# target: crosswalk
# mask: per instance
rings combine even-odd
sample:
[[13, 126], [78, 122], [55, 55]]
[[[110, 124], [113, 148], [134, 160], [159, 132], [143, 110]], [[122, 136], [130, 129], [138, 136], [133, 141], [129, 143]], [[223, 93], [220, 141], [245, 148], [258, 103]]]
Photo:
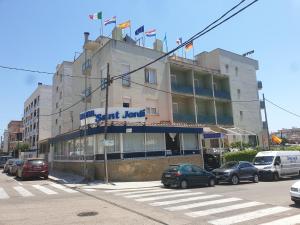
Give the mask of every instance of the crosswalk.
[[49, 183], [45, 185], [39, 184], [22, 186], [20, 186], [4, 187], [6, 188], [0, 187], [0, 203], [2, 202], [1, 201], [9, 199], [13, 197], [22, 197], [26, 198], [31, 197], [42, 195], [56, 195], [64, 193], [72, 194], [76, 193], [80, 193], [79, 192], [75, 190], [56, 183]]
[[146, 204], [152, 207], [158, 207], [165, 211], [174, 212], [177, 214], [180, 213], [185, 216], [192, 219], [203, 219], [206, 223], [214, 225], [246, 224], [275, 225], [293, 225], [300, 224], [300, 217], [299, 212], [289, 207], [278, 206], [272, 205], [257, 201], [251, 201], [240, 198], [218, 194], [209, 194], [197, 189], [180, 190], [172, 189], [167, 189], [160, 187], [150, 187], [148, 188], [137, 188], [114, 190], [110, 190], [104, 191], [108, 194], [114, 195], [121, 198], [138, 202], [141, 204]]

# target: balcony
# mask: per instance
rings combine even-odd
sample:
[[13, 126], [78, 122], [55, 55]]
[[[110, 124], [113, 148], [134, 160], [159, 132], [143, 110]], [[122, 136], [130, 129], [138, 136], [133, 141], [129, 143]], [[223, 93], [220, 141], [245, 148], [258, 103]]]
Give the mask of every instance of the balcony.
[[196, 95], [203, 96], [212, 97], [213, 95], [212, 90], [210, 89], [205, 88], [195, 87], [195, 91]]
[[263, 87], [262, 82], [263, 81], [257, 81], [257, 84], [258, 90], [262, 90]]
[[198, 123], [205, 124], [215, 124], [215, 117], [211, 115], [198, 115], [197, 120]]
[[233, 125], [233, 117], [229, 116], [224, 116], [224, 115], [222, 116], [218, 116], [218, 124], [227, 125]]
[[173, 118], [174, 122], [182, 122], [191, 123], [195, 123], [195, 116], [190, 114], [174, 113], [173, 114]]
[[171, 88], [172, 88], [172, 92], [182, 93], [187, 94], [191, 94], [192, 96], [193, 92], [193, 87], [191, 86], [184, 86], [176, 85], [172, 83]]
[[229, 92], [225, 91], [223, 91], [215, 90], [214, 93], [215, 97], [218, 98], [226, 99], [231, 100], [231, 97]]

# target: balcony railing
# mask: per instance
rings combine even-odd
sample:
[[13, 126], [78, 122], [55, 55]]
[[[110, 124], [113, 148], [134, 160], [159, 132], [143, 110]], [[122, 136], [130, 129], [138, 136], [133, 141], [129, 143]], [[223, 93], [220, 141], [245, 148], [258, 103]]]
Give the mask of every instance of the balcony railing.
[[211, 89], [196, 87], [195, 90], [196, 95], [202, 96], [206, 96], [211, 97], [213, 96], [213, 94]]
[[215, 117], [212, 115], [198, 115], [197, 120], [198, 123], [205, 124], [215, 124]]
[[189, 94], [193, 94], [193, 87], [191, 86], [183, 86], [172, 84], [172, 90], [173, 92], [177, 92]]
[[218, 116], [218, 124], [229, 125], [233, 125], [233, 117], [231, 116]]
[[190, 114], [184, 114], [178, 113], [174, 113], [173, 116], [173, 120], [176, 122], [184, 122], [191, 123], [195, 123], [195, 116]]
[[216, 90], [215, 89], [214, 94], [216, 98], [221, 98], [230, 100], [231, 98], [230, 93], [226, 91], [220, 91]]

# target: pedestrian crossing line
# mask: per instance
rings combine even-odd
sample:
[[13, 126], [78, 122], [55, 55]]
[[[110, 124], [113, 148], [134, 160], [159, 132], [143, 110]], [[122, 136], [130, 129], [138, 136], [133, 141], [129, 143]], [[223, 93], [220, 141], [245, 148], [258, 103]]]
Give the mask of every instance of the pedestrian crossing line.
[[167, 190], [169, 191], [165, 191], [150, 193], [139, 194], [131, 195], [127, 195], [123, 197], [128, 198], [136, 198], [145, 197], [159, 195], [167, 194], [176, 193], [183, 193], [192, 192], [188, 190]]
[[256, 202], [248, 202], [246, 203], [236, 204], [223, 207], [218, 208], [214, 208], [206, 210], [190, 212], [191, 213], [185, 213], [185, 215], [195, 218], [198, 217], [210, 215], [220, 213], [236, 210], [246, 208], [255, 206], [264, 205], [264, 203]]
[[157, 188], [162, 189], [159, 187], [148, 187], [144, 188], [132, 188], [124, 189], [110, 190], [104, 191], [108, 193], [123, 192], [135, 191], [142, 190], [146, 190], [155, 189], [159, 189]]
[[290, 210], [289, 208], [279, 206], [275, 206], [277, 207], [274, 207], [258, 210], [251, 212], [223, 218], [210, 221], [207, 222], [214, 225], [229, 225], [237, 223], [239, 223], [255, 219], [283, 212]]
[[211, 205], [215, 205], [217, 204], [233, 202], [243, 200], [239, 198], [226, 198], [224, 199], [214, 200], [210, 201], [200, 202], [184, 205], [175, 206], [166, 208], [164, 209], [171, 211], [176, 211], [189, 209], [199, 207]]
[[194, 192], [190, 193], [185, 193], [175, 194], [167, 195], [152, 197], [142, 198], [134, 199], [139, 202], [153, 201], [165, 199], [177, 197], [181, 197], [190, 196], [198, 195], [200, 193]]
[[40, 185], [32, 185], [33, 187], [42, 192], [48, 195], [51, 195], [58, 194], [58, 193], [50, 189]]
[[78, 193], [78, 191], [71, 189], [59, 184], [53, 183], [48, 184], [53, 187], [68, 193]]
[[153, 189], [149, 190], [136, 191], [130, 192], [118, 193], [114, 194], [117, 196], [121, 196], [135, 194], [150, 193], [159, 192], [166, 191], [163, 189]]
[[3, 188], [0, 187], [0, 199], [7, 199], [10, 197], [8, 195]]
[[34, 196], [34, 195], [23, 187], [19, 186], [14, 187], [14, 189], [23, 197], [30, 197]]
[[88, 192], [95, 192], [97, 190], [93, 189], [85, 188], [87, 189], [81, 189]]
[[[198, 200], [209, 199], [213, 198], [222, 197], [222, 195], [204, 195], [206, 196], [200, 196], [187, 198], [172, 200], [166, 201], [154, 202], [149, 204], [152, 206], [162, 206], [174, 204], [185, 202], [193, 201]], [[205, 194], [202, 192], [198, 192], [199, 195]]]
[[300, 215], [295, 215], [293, 216], [292, 216], [280, 219], [266, 223], [260, 224], [261, 225], [293, 225], [300, 224]]

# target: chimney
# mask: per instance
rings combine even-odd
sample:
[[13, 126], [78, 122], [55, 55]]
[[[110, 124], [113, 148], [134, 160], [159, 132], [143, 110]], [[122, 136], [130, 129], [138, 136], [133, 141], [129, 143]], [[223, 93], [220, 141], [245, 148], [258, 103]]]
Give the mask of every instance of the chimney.
[[85, 45], [88, 41], [89, 35], [91, 33], [87, 32], [84, 32], [84, 43]]
[[157, 39], [155, 39], [155, 42], [153, 44], [153, 49], [157, 51], [163, 52], [163, 42], [161, 40]]
[[38, 86], [42, 86], [43, 85], [42, 82], [38, 82]]
[[120, 28], [116, 27], [115, 27], [112, 32], [112, 39], [121, 41], [122, 39], [122, 30]]

